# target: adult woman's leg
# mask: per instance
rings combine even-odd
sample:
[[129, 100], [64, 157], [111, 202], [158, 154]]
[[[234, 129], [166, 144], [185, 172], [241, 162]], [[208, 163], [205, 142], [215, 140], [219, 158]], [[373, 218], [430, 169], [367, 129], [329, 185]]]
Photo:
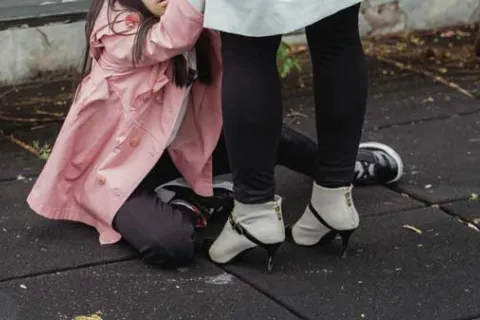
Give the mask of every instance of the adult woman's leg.
[[306, 30], [313, 68], [318, 152], [315, 180], [319, 185], [331, 188], [348, 186], [352, 183], [355, 162], [361, 136], [366, 105], [368, 80], [365, 58], [358, 28], [358, 17], [360, 5], [355, 5], [310, 26]]
[[[222, 33], [222, 52], [224, 64], [223, 101], [224, 132], [233, 176], [235, 205], [229, 220], [219, 237], [210, 249], [210, 256], [215, 262], [226, 263], [242, 251], [259, 245], [269, 250], [269, 262], [277, 244], [283, 241], [284, 235], [281, 229], [282, 221], [279, 198], [275, 198], [274, 167], [277, 162], [282, 116], [282, 106], [280, 84], [275, 58], [280, 40], [279, 36], [255, 38]], [[354, 172], [366, 105], [367, 83], [366, 64], [358, 28], [359, 5], [354, 5], [308, 27], [307, 35], [312, 57], [318, 142], [316, 161], [312, 161], [311, 153], [305, 153], [305, 160], [315, 164], [313, 175], [315, 181], [311, 204], [290, 232], [290, 238], [297, 243], [307, 245], [316, 243], [328, 233], [340, 232], [346, 249], [351, 232], [359, 225], [359, 218], [351, 198], [351, 185], [354, 179]], [[311, 167], [303, 167], [293, 160], [288, 165], [311, 173]], [[367, 162], [363, 160], [362, 169], [366, 169]]]
[[209, 250], [210, 258], [217, 263], [226, 263], [243, 251], [256, 246], [260, 246], [266, 249], [269, 257], [267, 267], [271, 268], [273, 255], [278, 245], [284, 241], [285, 236], [281, 211], [281, 200], [275, 196], [275, 187], [274, 168], [277, 161], [277, 149], [282, 127], [282, 107], [281, 86], [276, 63], [276, 54], [282, 36], [255, 38], [222, 33], [222, 52], [224, 69], [222, 95], [224, 130], [230, 165], [233, 176], [235, 205], [229, 219], [222, 232]]
[[297, 244], [312, 245], [319, 242], [324, 236], [339, 232], [344, 241], [345, 250], [350, 236], [359, 223], [359, 217], [351, 198], [351, 187], [366, 106], [368, 78], [365, 59], [358, 27], [359, 4], [341, 11], [306, 28], [307, 38], [311, 54], [313, 68], [318, 150], [312, 198], [303, 215], [288, 233], [290, 238]]
[[280, 136], [282, 121], [282, 108], [281, 85], [276, 63], [276, 54], [281, 40], [281, 36], [254, 38], [222, 33], [223, 77], [222, 98], [224, 131], [234, 183], [234, 196], [237, 201], [247, 204], [264, 203], [273, 200], [275, 195], [274, 170], [276, 159], [277, 146]]

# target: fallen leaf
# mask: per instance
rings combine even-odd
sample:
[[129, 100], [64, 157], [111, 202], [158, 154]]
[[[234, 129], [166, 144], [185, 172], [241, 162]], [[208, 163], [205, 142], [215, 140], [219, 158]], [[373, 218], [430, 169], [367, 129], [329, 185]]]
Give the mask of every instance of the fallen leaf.
[[103, 313], [100, 312], [97, 312], [97, 313], [89, 315], [84, 315], [76, 316], [72, 319], [75, 320], [101, 320], [103, 319], [99, 316]]
[[472, 193], [470, 196], [470, 200], [475, 201], [479, 200], [479, 195], [475, 193]]
[[426, 185], [425, 184], [425, 189], [429, 189], [433, 186], [430, 184]]
[[294, 110], [290, 110], [288, 114], [286, 115], [289, 117], [295, 117], [299, 116], [300, 117], [307, 118], [309, 117], [305, 114], [298, 112]]
[[471, 33], [469, 32], [464, 32], [460, 30], [457, 30], [456, 33], [457, 36], [462, 37], [470, 37], [471, 35]]
[[472, 229], [478, 232], [480, 232], [480, 229], [476, 226], [473, 224], [469, 222], [468, 224], [467, 222], [467, 226]]
[[411, 230], [419, 234], [420, 234], [424, 233], [419, 229], [410, 225], [403, 225], [403, 228]]
[[448, 71], [448, 69], [446, 68], [441, 67], [443, 68], [438, 68], [438, 71], [442, 73], [447, 73]]
[[451, 30], [447, 30], [449, 31], [444, 32], [440, 35], [442, 38], [446, 38], [453, 37], [455, 34], [455, 32]]

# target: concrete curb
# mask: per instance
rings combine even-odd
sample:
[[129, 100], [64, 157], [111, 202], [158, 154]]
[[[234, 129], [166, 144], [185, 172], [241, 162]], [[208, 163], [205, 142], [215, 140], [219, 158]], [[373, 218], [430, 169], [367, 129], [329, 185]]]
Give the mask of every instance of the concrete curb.
[[0, 85], [13, 84], [20, 83], [41, 73], [68, 70], [77, 67], [80, 63], [81, 56], [84, 49], [84, 21], [70, 23], [56, 23], [44, 26], [34, 27], [12, 28], [0, 32]]
[[84, 0], [62, 0], [62, 2], [51, 4], [47, 1], [39, 4], [16, 5], [5, 7], [0, 7], [0, 31], [3, 30], [12, 28], [25, 26], [32, 27], [42, 26], [53, 23], [60, 22], [71, 22], [83, 20], [88, 9], [90, 1]]
[[42, 2], [30, 0], [17, 1], [13, 0], [2, 0], [3, 4], [0, 5], [0, 85], [15, 84], [30, 79], [40, 73], [70, 70], [78, 66], [80, 62], [80, 58], [84, 49], [84, 18], [91, 0], [46, 0]]

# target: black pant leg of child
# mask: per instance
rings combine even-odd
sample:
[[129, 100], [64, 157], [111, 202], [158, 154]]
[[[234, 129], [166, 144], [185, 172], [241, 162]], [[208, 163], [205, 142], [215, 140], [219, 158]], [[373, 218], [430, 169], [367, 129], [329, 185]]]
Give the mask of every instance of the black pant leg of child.
[[142, 192], [135, 192], [125, 203], [116, 214], [113, 225], [116, 230], [121, 234], [124, 240], [136, 249], [147, 263], [172, 267], [190, 264], [194, 260], [195, 244], [195, 214], [186, 208], [174, 206], [164, 203], [158, 198], [153, 190]]
[[144, 260], [148, 263], [159, 265], [172, 266], [185, 265], [191, 263], [194, 257], [195, 245], [195, 234], [194, 225], [196, 220], [194, 213], [185, 207], [171, 205], [160, 201], [155, 192], [155, 188], [162, 184], [182, 176], [173, 163], [169, 155], [165, 153], [133, 193], [121, 207], [114, 218], [113, 227], [121, 234], [123, 239], [141, 254]]
[[[195, 233], [196, 215], [186, 207], [161, 202], [154, 190], [160, 185], [181, 177], [180, 173], [166, 152], [133, 193], [121, 207], [114, 218], [113, 227], [121, 234], [123, 239], [139, 252], [147, 263], [158, 265], [173, 266], [187, 265], [193, 261], [195, 249]], [[230, 172], [228, 158], [224, 139], [222, 135], [212, 156], [214, 175], [222, 175]]]

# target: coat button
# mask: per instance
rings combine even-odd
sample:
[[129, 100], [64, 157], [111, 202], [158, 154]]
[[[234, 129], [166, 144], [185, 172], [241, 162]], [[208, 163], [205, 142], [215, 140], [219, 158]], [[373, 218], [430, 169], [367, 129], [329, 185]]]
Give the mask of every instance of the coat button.
[[102, 185], [104, 185], [106, 182], [106, 177], [102, 175], [98, 175], [97, 178], [98, 183]]
[[130, 141], [130, 145], [133, 147], [137, 147], [139, 144], [139, 139], [137, 138], [132, 138]]

